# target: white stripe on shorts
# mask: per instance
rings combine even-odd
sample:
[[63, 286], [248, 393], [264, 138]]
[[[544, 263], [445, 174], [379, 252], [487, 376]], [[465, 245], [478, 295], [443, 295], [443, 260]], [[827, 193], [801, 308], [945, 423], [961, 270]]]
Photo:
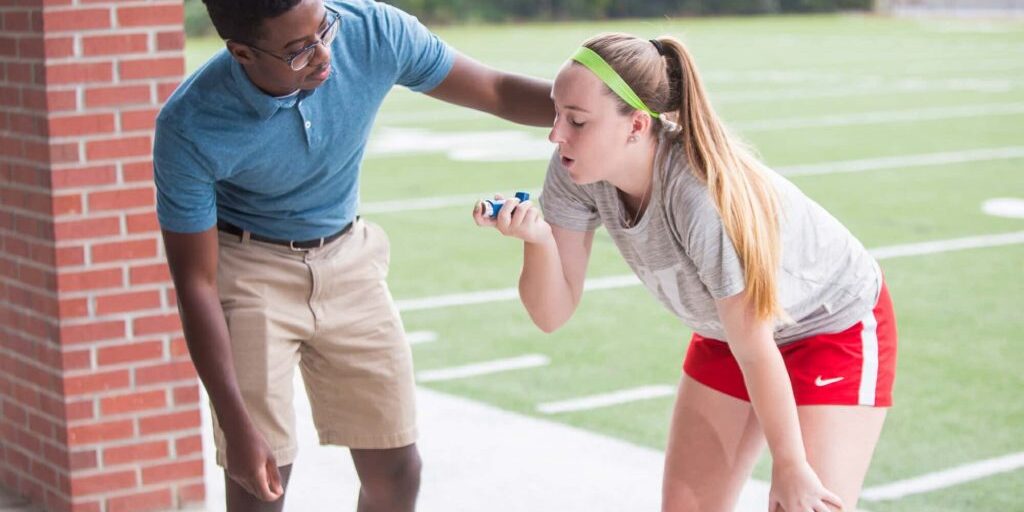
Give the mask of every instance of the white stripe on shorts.
[[862, 321], [863, 328], [861, 333], [862, 347], [862, 367], [859, 391], [859, 405], [875, 406], [878, 375], [878, 353], [877, 322], [873, 310], [866, 315]]

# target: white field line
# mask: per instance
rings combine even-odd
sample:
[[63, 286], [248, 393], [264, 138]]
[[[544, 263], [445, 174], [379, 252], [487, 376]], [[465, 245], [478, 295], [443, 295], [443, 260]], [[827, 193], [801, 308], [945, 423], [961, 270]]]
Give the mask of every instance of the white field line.
[[415, 345], [437, 341], [439, 333], [431, 331], [414, 331], [406, 333], [407, 340], [410, 345]]
[[[802, 90], [764, 91], [760, 90], [711, 92], [711, 102], [716, 105], [753, 102], [766, 102], [822, 98], [837, 98], [867, 95], [884, 95], [939, 91], [965, 91], [987, 93], [1002, 93], [1011, 91], [1020, 87], [1020, 83], [1012, 79], [1000, 77], [992, 78], [965, 77], [942, 79], [932, 79], [919, 77], [894, 79], [880, 76], [858, 77], [836, 74], [772, 73], [761, 72], [747, 75], [731, 74], [714, 75], [705, 83], [779, 83], [783, 84], [810, 83], [843, 84], [843, 87], [833, 87], [826, 90], [819, 88]], [[477, 110], [446, 106], [427, 111], [411, 112], [381, 112], [378, 116], [378, 121], [385, 125], [389, 123], [403, 124], [425, 122], [451, 122], [485, 118], [491, 115]]]
[[[979, 248], [1003, 246], [1024, 243], [1024, 231], [986, 235], [882, 247], [869, 250], [877, 260], [910, 256], [924, 255]], [[487, 303], [518, 299], [518, 291], [514, 288], [463, 293], [396, 301], [399, 309], [403, 312]], [[589, 279], [585, 283], [585, 290], [622, 288], [641, 284], [640, 280], [632, 274]]]
[[[988, 148], [949, 152], [907, 155], [829, 162], [781, 167], [777, 169], [779, 173], [788, 176], [826, 175], [831, 174], [954, 164], [984, 161], [1024, 158], [1024, 146], [1009, 146], [1011, 147]], [[490, 197], [489, 193], [459, 195], [370, 202], [360, 205], [359, 210], [361, 214], [397, 213], [412, 211], [438, 209], [459, 206], [465, 207], [467, 212], [471, 210], [475, 201]], [[531, 196], [536, 197], [540, 191], [530, 190]]]
[[980, 461], [955, 467], [949, 469], [862, 490], [861, 498], [871, 502], [897, 500], [910, 495], [925, 493], [965, 483], [983, 478], [1024, 468], [1024, 451], [1004, 456]]
[[984, 202], [982, 206], [982, 211], [989, 215], [1010, 218], [1015, 218], [1024, 219], [1024, 199], [1016, 198], [994, 198]]
[[444, 381], [486, 375], [508, 371], [546, 366], [550, 363], [550, 359], [544, 355], [536, 354], [529, 354], [517, 357], [477, 363], [454, 367], [418, 372], [416, 377], [418, 382], [423, 383]]
[[[381, 158], [423, 153], [444, 153], [455, 161], [484, 161], [548, 160], [552, 145], [545, 139], [523, 130], [506, 130], [451, 132], [438, 132], [420, 128], [398, 127], [386, 127], [372, 135], [365, 158]], [[740, 132], [750, 132], [879, 124], [929, 121], [975, 117], [1017, 115], [1024, 114], [1024, 103], [988, 103], [984, 104], [900, 110], [887, 110], [815, 117], [764, 119], [730, 122], [728, 126]]]
[[817, 127], [830, 127], [903, 122], [914, 122], [947, 119], [989, 116], [1016, 115], [1024, 114], [1024, 103], [997, 103], [995, 104], [969, 105], [950, 107], [941, 107], [896, 111], [883, 111], [865, 112], [832, 116], [799, 118], [758, 120], [733, 122], [728, 125], [740, 132], [768, 131]]
[[573, 399], [539, 404], [536, 409], [543, 414], [554, 414], [579, 411], [611, 406], [642, 400], [675, 395], [675, 387], [668, 385], [651, 385]]

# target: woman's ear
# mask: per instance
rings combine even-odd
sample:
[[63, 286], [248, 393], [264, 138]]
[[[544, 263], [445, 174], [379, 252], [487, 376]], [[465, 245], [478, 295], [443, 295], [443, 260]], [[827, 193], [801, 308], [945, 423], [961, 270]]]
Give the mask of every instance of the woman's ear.
[[631, 116], [631, 128], [629, 134], [629, 140], [633, 141], [637, 140], [650, 133], [652, 119], [648, 113], [636, 109]]

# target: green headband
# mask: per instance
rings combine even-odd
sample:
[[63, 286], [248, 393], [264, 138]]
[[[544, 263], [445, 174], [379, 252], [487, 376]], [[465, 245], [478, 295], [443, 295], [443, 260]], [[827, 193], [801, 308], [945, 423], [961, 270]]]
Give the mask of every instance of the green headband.
[[586, 47], [580, 47], [573, 56], [573, 60], [585, 66], [595, 74], [615, 93], [632, 108], [646, 112], [652, 117], [658, 119], [660, 114], [649, 109], [626, 82], [620, 76], [602, 57], [592, 50]]

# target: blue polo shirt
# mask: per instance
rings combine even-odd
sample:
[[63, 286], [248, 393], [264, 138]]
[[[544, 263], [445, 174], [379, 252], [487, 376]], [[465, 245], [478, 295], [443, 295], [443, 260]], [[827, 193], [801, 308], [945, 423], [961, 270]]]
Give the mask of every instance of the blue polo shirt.
[[358, 204], [359, 170], [374, 118], [385, 96], [396, 83], [417, 91], [431, 91], [449, 74], [455, 57], [454, 51], [411, 16], [391, 6], [370, 0], [327, 1], [342, 14], [339, 34], [331, 46], [331, 76], [317, 89], [278, 99], [265, 94], [252, 84], [241, 66], [223, 49], [181, 84], [158, 115], [154, 149], [154, 174], [157, 191], [157, 211], [161, 227], [172, 232], [194, 233], [209, 229], [220, 219], [260, 235], [287, 240], [315, 239], [335, 232], [355, 218]]

